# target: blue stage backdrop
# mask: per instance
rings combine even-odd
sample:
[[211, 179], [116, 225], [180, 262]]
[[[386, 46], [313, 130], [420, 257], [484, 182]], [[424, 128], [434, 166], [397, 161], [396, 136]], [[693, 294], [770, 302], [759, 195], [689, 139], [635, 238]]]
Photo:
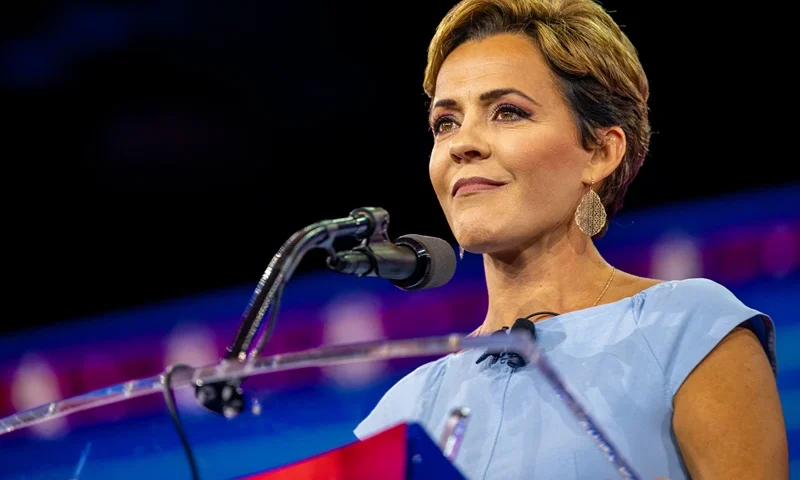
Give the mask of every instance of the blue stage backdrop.
[[[633, 273], [667, 279], [706, 277], [724, 284], [749, 305], [770, 315], [776, 324], [780, 392], [789, 436], [793, 475], [800, 476], [800, 242], [800, 186], [792, 185], [785, 188], [751, 192], [700, 203], [687, 203], [620, 216], [598, 245], [609, 262]], [[255, 285], [146, 308], [82, 320], [0, 339], [0, 372], [5, 380], [0, 388], [0, 408], [4, 415], [132, 379], [156, 375], [169, 364], [184, 363], [197, 366], [215, 362], [235, 334], [240, 316]], [[230, 478], [288, 463], [352, 441], [352, 429], [394, 381], [425, 360], [421, 359], [364, 364], [332, 369], [309, 369], [273, 376], [261, 376], [245, 383], [260, 404], [235, 419], [224, 419], [197, 408], [191, 392], [178, 393], [178, 402], [204, 478]], [[264, 354], [301, 350], [318, 346], [383, 338], [402, 338], [471, 331], [480, 323], [486, 305], [480, 257], [468, 254], [460, 263], [454, 280], [444, 287], [424, 292], [403, 292], [383, 280], [338, 275], [327, 271], [295, 278], [285, 292], [275, 335]], [[84, 478], [189, 478], [183, 452], [160, 396], [153, 395], [60, 419], [0, 437], [3, 478]], [[254, 266], [254, 278], [267, 266]]]

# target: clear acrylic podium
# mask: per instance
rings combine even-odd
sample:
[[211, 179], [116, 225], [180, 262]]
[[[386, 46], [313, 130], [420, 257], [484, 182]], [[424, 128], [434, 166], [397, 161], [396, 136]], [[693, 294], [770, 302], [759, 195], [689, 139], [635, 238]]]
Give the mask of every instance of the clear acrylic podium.
[[[213, 365], [172, 369], [150, 378], [137, 379], [54, 402], [0, 419], [0, 461], [4, 462], [0, 477], [16, 479], [131, 478], [155, 477], [192, 478], [192, 462], [199, 478], [260, 478], [254, 476], [358, 443], [351, 431], [369, 410], [348, 411], [349, 418], [331, 416], [330, 411], [346, 411], [352, 403], [348, 395], [361, 396], [361, 389], [317, 389], [315, 393], [292, 386], [273, 387], [280, 379], [303, 377], [303, 372], [390, 361], [406, 362], [406, 371], [443, 355], [473, 348], [517, 352], [536, 367], [622, 478], [638, 478], [571, 394], [530, 337], [513, 331], [507, 335], [473, 337], [457, 335], [327, 346], [310, 350], [250, 358], [245, 361], [225, 360]], [[201, 384], [240, 378], [250, 401], [244, 412], [230, 419], [197, 406], [193, 389]], [[463, 430], [468, 428], [468, 412], [453, 411], [443, 438], [429, 439], [437, 445], [436, 454], [414, 452], [416, 464], [406, 466], [402, 478], [425, 478], [426, 465], [441, 465], [438, 460], [454, 460]], [[48, 434], [49, 426], [68, 422], [74, 427], [66, 434]], [[388, 378], [376, 388], [375, 399], [396, 379]], [[177, 406], [178, 428], [167, 407], [171, 403]], [[355, 472], [344, 478], [359, 478]], [[182, 432], [186, 443], [181, 443]]]

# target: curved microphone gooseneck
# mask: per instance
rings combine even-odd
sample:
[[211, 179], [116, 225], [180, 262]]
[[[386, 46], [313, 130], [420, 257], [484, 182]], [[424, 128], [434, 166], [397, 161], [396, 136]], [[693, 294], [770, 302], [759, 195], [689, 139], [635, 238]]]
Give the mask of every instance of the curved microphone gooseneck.
[[[407, 235], [392, 243], [388, 237], [389, 214], [385, 209], [374, 207], [363, 207], [352, 211], [348, 217], [318, 222], [294, 233], [278, 250], [260, 279], [242, 316], [234, 341], [227, 349], [222, 362], [244, 362], [257, 356], [271, 338], [274, 328], [283, 290], [299, 263], [310, 250], [320, 248], [328, 251], [328, 267], [337, 272], [388, 279], [403, 290], [419, 290], [437, 287], [447, 283], [454, 274], [456, 266], [455, 254], [451, 246], [442, 239], [417, 235]], [[195, 384], [195, 395], [197, 402], [209, 410], [229, 418], [234, 417], [243, 411], [247, 402], [241, 387], [242, 377], [215, 382]], [[163, 377], [165, 400], [184, 449], [193, 479], [199, 480], [197, 464], [177, 410], [172, 384], [172, 373], [189, 367], [182, 365], [168, 367]], [[343, 237], [352, 237], [362, 242], [357, 248], [343, 252], [336, 252], [333, 245], [335, 240]], [[268, 312], [265, 333], [248, 352], [261, 326], [262, 320]]]
[[[376, 207], [364, 207], [353, 210], [349, 217], [318, 222], [298, 231], [288, 239], [274, 256], [259, 282], [243, 314], [235, 339], [227, 351], [223, 361], [244, 361], [256, 357], [270, 339], [274, 330], [281, 295], [292, 274], [302, 259], [310, 250], [318, 248], [328, 251], [327, 267], [342, 273], [385, 278], [403, 290], [419, 290], [437, 287], [447, 283], [454, 274], [457, 264], [452, 246], [442, 239], [418, 235], [401, 236], [393, 244], [388, 237], [389, 215], [386, 210]], [[241, 386], [242, 379], [232, 379], [218, 382], [195, 385], [195, 395], [198, 402], [210, 410], [230, 418], [240, 414], [246, 403]], [[333, 242], [341, 237], [352, 237], [362, 243], [354, 249], [338, 253], [334, 248]], [[269, 312], [266, 331], [248, 352], [267, 312]]]
[[[308, 226], [296, 232], [284, 243], [273, 257], [257, 285], [241, 318], [240, 325], [232, 345], [227, 348], [223, 361], [244, 361], [256, 355], [265, 342], [260, 342], [254, 352], [247, 352], [259, 329], [263, 318], [270, 306], [275, 304], [283, 289], [303, 257], [313, 248], [323, 248], [333, 252], [333, 243], [336, 238], [352, 236], [358, 239], [374, 236], [376, 232], [384, 232], [388, 226], [388, 213], [384, 209], [367, 207], [354, 210], [345, 218], [321, 221]], [[246, 403], [240, 385], [242, 379], [232, 379], [195, 386], [195, 397], [199, 404], [212, 411], [230, 418], [240, 414]], [[269, 322], [274, 323], [278, 308], [274, 308]], [[272, 328], [268, 328], [268, 335], [271, 335]]]

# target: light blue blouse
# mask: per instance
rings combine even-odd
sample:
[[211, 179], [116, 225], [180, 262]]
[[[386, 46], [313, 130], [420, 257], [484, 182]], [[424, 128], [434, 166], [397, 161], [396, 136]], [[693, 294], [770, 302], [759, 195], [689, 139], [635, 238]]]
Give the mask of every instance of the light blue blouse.
[[[776, 374], [774, 322], [767, 316], [746, 306], [724, 287], [706, 278], [662, 282], [626, 299], [553, 317], [536, 322], [537, 343], [577, 400], [597, 422], [621, 454], [644, 480], [665, 477], [674, 480], [689, 478], [676, 443], [672, 426], [672, 398], [692, 370], [736, 326], [749, 326], [759, 338]], [[590, 479], [620, 478], [614, 469], [532, 365], [514, 370], [503, 362], [475, 364], [482, 351], [469, 350], [425, 364], [396, 383], [354, 432], [361, 439], [400, 422], [419, 422], [434, 441], [438, 441], [450, 411], [457, 407], [468, 407], [471, 415], [454, 465], [469, 479]]]

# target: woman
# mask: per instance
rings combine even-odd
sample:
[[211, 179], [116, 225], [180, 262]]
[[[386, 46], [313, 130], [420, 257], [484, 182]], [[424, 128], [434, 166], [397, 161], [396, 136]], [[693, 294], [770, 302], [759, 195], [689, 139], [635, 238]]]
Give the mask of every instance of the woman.
[[[633, 46], [607, 13], [591, 0], [463, 0], [441, 22], [430, 45], [424, 88], [431, 99], [430, 124], [434, 139], [429, 168], [431, 181], [452, 231], [464, 250], [483, 255], [489, 303], [485, 318], [475, 334], [486, 335], [512, 325], [516, 319], [541, 311], [555, 312], [533, 315], [538, 343], [580, 401], [643, 478], [788, 478], [788, 449], [775, 378], [774, 328], [769, 317], [744, 305], [724, 287], [709, 280], [660, 281], [625, 273], [604, 261], [592, 241], [603, 234], [646, 155], [650, 135], [647, 103], [648, 83]], [[420, 422], [435, 439], [441, 434], [449, 410], [468, 406], [472, 416], [455, 463], [468, 478], [615, 478], [615, 471], [531, 366], [519, 368], [480, 357], [482, 352], [466, 350], [422, 366], [396, 384], [355, 431], [361, 439], [401, 421]]]

